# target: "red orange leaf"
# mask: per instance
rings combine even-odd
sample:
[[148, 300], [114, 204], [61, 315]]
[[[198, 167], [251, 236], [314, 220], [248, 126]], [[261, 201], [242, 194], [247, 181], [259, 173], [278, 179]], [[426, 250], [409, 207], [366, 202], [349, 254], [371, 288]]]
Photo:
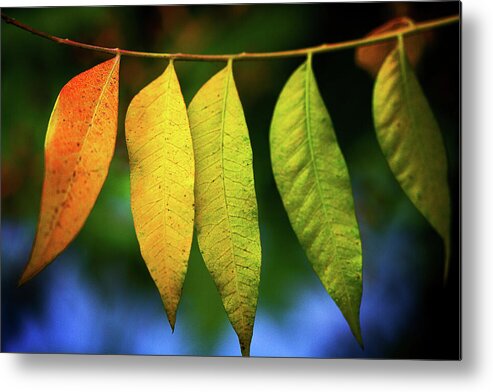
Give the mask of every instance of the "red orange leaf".
[[[396, 47], [396, 41], [391, 40], [371, 45], [359, 47], [356, 51], [355, 60], [357, 65], [365, 70], [375, 77], [387, 56]], [[431, 32], [427, 32], [409, 36], [405, 38], [406, 49], [407, 55], [412, 66], [415, 67], [421, 58], [427, 40], [430, 36]], [[414, 21], [406, 17], [399, 17], [389, 21], [381, 26], [370, 32], [367, 36], [376, 36], [393, 31], [397, 31], [408, 28], [414, 25]]]
[[45, 173], [41, 201], [41, 206], [38, 227], [30, 259], [21, 277], [20, 284], [24, 283], [39, 272], [65, 249], [81, 229], [95, 202], [107, 175], [110, 162], [113, 156], [117, 129], [119, 66], [119, 55], [82, 73], [70, 80], [62, 89], [57, 99], [49, 123], [45, 143]]

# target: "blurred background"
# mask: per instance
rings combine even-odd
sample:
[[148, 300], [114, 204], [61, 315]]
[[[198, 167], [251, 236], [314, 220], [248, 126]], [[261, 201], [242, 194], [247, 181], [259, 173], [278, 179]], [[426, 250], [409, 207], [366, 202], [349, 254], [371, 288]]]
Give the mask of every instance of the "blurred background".
[[[371, 104], [373, 77], [355, 65], [355, 50], [345, 50], [314, 56], [314, 70], [350, 172], [362, 237], [364, 266], [361, 320], [365, 349], [361, 351], [342, 316], [312, 270], [290, 226], [272, 176], [269, 153], [268, 132], [275, 101], [288, 77], [304, 59], [236, 62], [235, 76], [251, 137], [263, 256], [258, 308], [251, 349], [251, 356], [412, 358], [458, 359], [460, 355], [460, 74], [459, 26], [455, 24], [426, 33], [426, 48], [416, 71], [443, 133], [449, 161], [449, 180], [453, 204], [452, 219], [453, 248], [449, 281], [444, 287], [442, 241], [408, 200], [390, 172], [377, 143], [372, 122]], [[91, 214], [77, 239], [44, 271], [19, 289], [16, 284], [28, 259], [38, 217], [43, 171], [43, 145], [48, 120], [60, 88], [75, 75], [109, 58], [103, 54], [56, 44], [1, 22], [1, 351], [15, 352], [195, 355], [240, 355], [239, 344], [194, 240], [175, 331], [172, 335], [158, 292], [140, 255], [130, 210], [128, 162], [123, 123], [129, 102], [136, 93], [164, 71], [167, 61], [124, 57], [121, 64], [119, 130], [115, 154], [106, 183]], [[103, 46], [155, 52], [224, 53], [283, 50], [359, 38], [395, 16], [408, 16], [418, 21], [459, 14], [459, 2], [380, 3], [275, 5], [101, 7], [1, 9], [8, 15], [50, 34]], [[187, 104], [199, 88], [224, 65], [217, 63], [176, 62], [176, 68]]]

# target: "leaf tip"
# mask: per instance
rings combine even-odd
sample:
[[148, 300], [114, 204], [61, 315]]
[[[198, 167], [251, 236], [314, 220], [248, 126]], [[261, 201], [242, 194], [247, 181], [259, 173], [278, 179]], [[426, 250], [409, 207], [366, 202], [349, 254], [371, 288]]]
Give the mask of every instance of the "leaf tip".
[[364, 345], [361, 330], [361, 326], [359, 316], [359, 306], [357, 311], [350, 311], [349, 313], [343, 312], [342, 311], [344, 318], [345, 318], [352, 333], [362, 350], [364, 350]]
[[361, 331], [361, 327], [359, 319], [359, 311], [356, 315], [356, 317], [347, 317], [347, 315], [343, 311], [343, 315], [347, 322], [351, 332], [361, 349], [364, 350], [364, 345], [362, 336]]
[[168, 320], [171, 328], [171, 333], [174, 334], [175, 328], [175, 324], [176, 320], [174, 317], [173, 319], [169, 317], [168, 316]]
[[172, 334], [174, 333], [176, 321], [176, 314], [177, 310], [176, 307], [168, 308], [170, 307], [166, 305], [168, 304], [163, 300], [163, 302], [165, 309], [166, 314], [171, 330]]
[[358, 329], [357, 333], [353, 333], [362, 351], [363, 349], [363, 352], [365, 348], [364, 346], [363, 337], [362, 339], [361, 331]]
[[32, 272], [28, 269], [29, 265], [29, 263], [24, 270], [18, 282], [17, 287], [19, 288], [31, 279], [37, 274]]
[[17, 284], [17, 288], [19, 288], [24, 285], [25, 281], [26, 282], [23, 278], [23, 276], [20, 276], [22, 277], [18, 280]]
[[250, 345], [248, 342], [247, 344], [243, 343], [240, 342], [240, 347], [242, 356], [245, 357], [250, 357]]

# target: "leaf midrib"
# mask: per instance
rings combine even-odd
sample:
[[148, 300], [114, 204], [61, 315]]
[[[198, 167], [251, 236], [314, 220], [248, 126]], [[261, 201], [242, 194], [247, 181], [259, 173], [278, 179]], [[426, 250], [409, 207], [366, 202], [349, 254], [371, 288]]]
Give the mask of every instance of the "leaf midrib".
[[[305, 76], [305, 112], [307, 135], [311, 160], [314, 171], [316, 184], [318, 192], [325, 218], [328, 224], [325, 228], [330, 232], [331, 240], [334, 236], [329, 226], [330, 222], [324, 200], [323, 193], [321, 188], [319, 175], [314, 152], [311, 131], [311, 119], [310, 110], [311, 106], [310, 97], [310, 78], [312, 70], [311, 63], [311, 59], [308, 59], [306, 63]], [[352, 303], [347, 287], [343, 279], [341, 286], [350, 307]], [[333, 248], [337, 260], [340, 260], [338, 249], [336, 245]], [[326, 267], [324, 270], [324, 275], [326, 272]], [[338, 264], [330, 263], [336, 266]]]
[[[406, 57], [404, 45], [402, 39], [399, 39], [398, 49], [399, 67], [402, 75], [401, 80], [404, 93], [404, 98], [406, 103], [404, 106], [407, 112], [410, 119], [411, 125], [411, 132], [414, 132], [416, 127], [415, 126], [414, 112], [410, 104], [410, 95], [408, 81], [408, 74], [406, 68]], [[420, 137], [418, 139], [421, 145]], [[418, 150], [421, 151], [420, 147]]]
[[[423, 141], [421, 136], [420, 128], [416, 126], [415, 113], [411, 104], [411, 98], [408, 73], [406, 68], [407, 64], [405, 49], [403, 39], [399, 40], [397, 51], [398, 51], [399, 68], [401, 75], [401, 83], [404, 94], [405, 105], [403, 105], [407, 113], [410, 120], [410, 133], [416, 135], [415, 139], [417, 142], [418, 146], [417, 150], [420, 157], [419, 163], [430, 161], [425, 152]], [[428, 212], [425, 212], [422, 208], [422, 204], [417, 201], [409, 191], [404, 188], [405, 193], [409, 196], [421, 214], [435, 229], [434, 223], [431, 223]], [[442, 237], [443, 237], [441, 231], [437, 230]]]
[[[223, 179], [222, 183], [226, 214], [227, 218], [229, 238], [231, 246], [234, 269], [234, 279], [236, 288], [236, 292], [239, 295], [240, 290], [238, 284], [238, 277], [235, 247], [232, 238], [232, 229], [228, 207], [228, 200], [226, 192], [224, 162], [224, 144], [225, 124], [226, 114], [230, 85], [230, 81], [232, 73], [231, 63], [228, 63], [226, 70], [227, 76], [226, 76], [224, 97], [223, 101], [221, 117], [221, 168], [223, 175]], [[246, 324], [243, 313], [243, 303], [240, 296], [239, 304], [240, 312], [240, 316], [242, 327], [242, 334], [245, 332]]]
[[308, 60], [306, 64], [305, 77], [305, 113], [307, 134], [310, 153], [311, 162], [314, 169], [315, 179], [319, 195], [322, 202], [322, 206], [326, 219], [328, 216], [325, 204], [323, 201], [322, 192], [320, 184], [320, 178], [318, 172], [318, 168], [316, 163], [311, 132], [311, 113], [310, 90], [310, 79], [311, 65]]
[[[169, 68], [168, 74], [167, 87], [165, 93], [164, 111], [164, 115], [165, 119], [168, 119], [169, 111], [169, 101], [171, 80], [171, 76], [173, 69]], [[169, 200], [165, 199], [163, 194], [163, 213], [161, 216], [161, 221], [163, 228], [164, 239], [166, 242], [167, 234], [167, 216], [168, 206]], [[162, 192], [165, 193], [166, 187], [166, 167], [163, 163], [162, 168], [163, 173], [162, 182]], [[167, 147], [167, 143], [164, 142], [166, 137], [164, 129], [162, 133], [163, 143], [163, 151], [164, 157], [166, 157]], [[171, 323], [171, 320], [169, 320], [172, 331], [174, 331], [174, 324]], [[171, 63], [168, 67], [174, 67]], [[168, 244], [164, 244], [165, 249]], [[166, 314], [168, 311], [166, 308]]]

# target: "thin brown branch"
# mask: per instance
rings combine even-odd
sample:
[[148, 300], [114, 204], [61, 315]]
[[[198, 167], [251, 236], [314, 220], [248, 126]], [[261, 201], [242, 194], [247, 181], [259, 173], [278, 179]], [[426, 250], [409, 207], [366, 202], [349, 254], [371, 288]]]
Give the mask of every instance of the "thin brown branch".
[[410, 35], [459, 22], [459, 16], [451, 16], [415, 24], [397, 31], [388, 32], [377, 36], [373, 36], [336, 43], [327, 43], [316, 46], [291, 50], [271, 52], [226, 54], [214, 55], [175, 53], [161, 53], [143, 52], [114, 48], [110, 48], [93, 45], [62, 38], [37, 30], [2, 13], [1, 16], [5, 22], [36, 35], [60, 44], [111, 54], [120, 54], [123, 56], [144, 57], [185, 61], [227, 61], [231, 59], [236, 61], [243, 60], [262, 60], [305, 56], [309, 54], [321, 53], [369, 45], [381, 42], [395, 39], [400, 35]]

